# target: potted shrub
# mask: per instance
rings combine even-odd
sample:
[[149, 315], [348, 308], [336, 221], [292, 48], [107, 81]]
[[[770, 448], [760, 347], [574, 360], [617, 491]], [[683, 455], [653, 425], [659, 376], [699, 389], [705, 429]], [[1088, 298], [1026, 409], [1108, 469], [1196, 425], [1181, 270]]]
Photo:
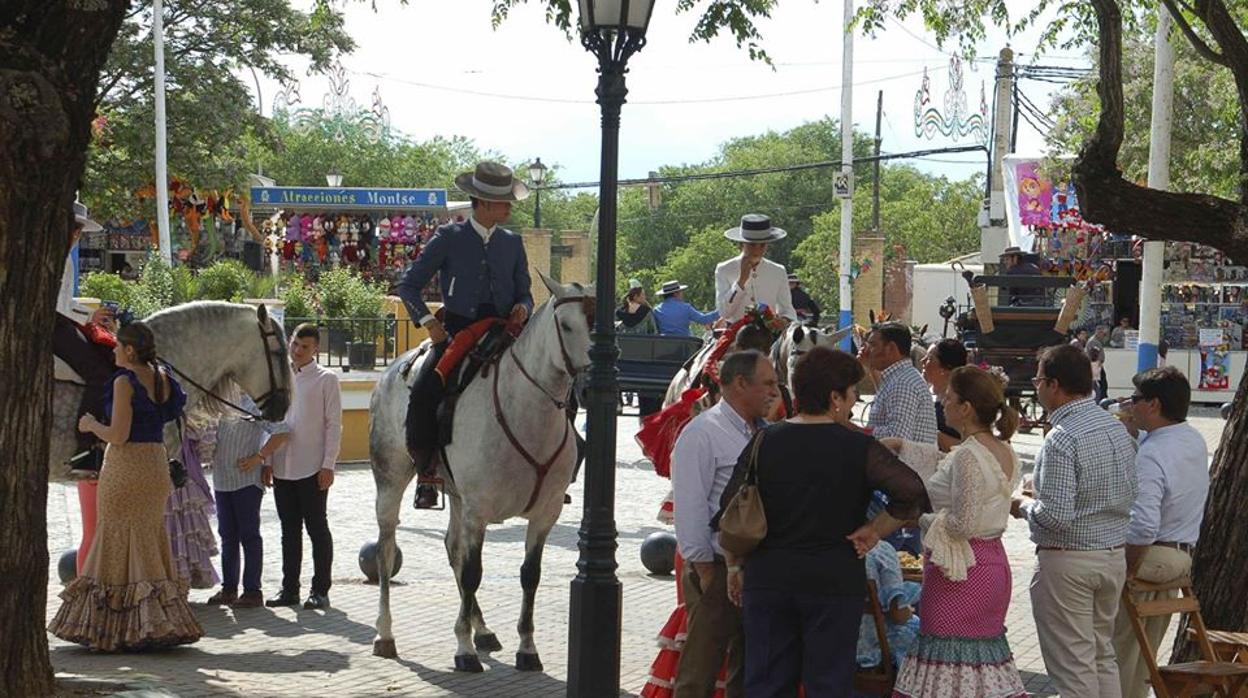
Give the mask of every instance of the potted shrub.
[[385, 290], [379, 285], [369, 283], [358, 277], [354, 277], [355, 282], [351, 287], [349, 297], [350, 301], [349, 308], [352, 321], [352, 342], [349, 348], [349, 364], [351, 368], [371, 370], [375, 368], [378, 338], [382, 335], [384, 325], [383, 314], [385, 302]]
[[351, 338], [349, 328], [353, 302], [352, 297], [353, 289], [361, 283], [349, 268], [339, 268], [322, 273], [317, 284], [322, 311], [327, 319], [328, 331], [328, 348], [330, 353], [341, 356], [347, 353], [347, 345]]

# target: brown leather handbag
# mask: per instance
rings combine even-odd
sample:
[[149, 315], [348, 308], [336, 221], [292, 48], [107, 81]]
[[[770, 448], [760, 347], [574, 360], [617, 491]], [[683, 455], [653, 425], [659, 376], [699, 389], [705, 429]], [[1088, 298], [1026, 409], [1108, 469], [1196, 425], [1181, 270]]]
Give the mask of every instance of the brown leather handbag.
[[747, 555], [757, 547], [767, 534], [767, 521], [757, 482], [757, 465], [759, 449], [764, 437], [761, 431], [752, 444], [744, 480], [735, 494], [725, 507], [719, 522], [720, 546], [727, 552], [740, 557]]

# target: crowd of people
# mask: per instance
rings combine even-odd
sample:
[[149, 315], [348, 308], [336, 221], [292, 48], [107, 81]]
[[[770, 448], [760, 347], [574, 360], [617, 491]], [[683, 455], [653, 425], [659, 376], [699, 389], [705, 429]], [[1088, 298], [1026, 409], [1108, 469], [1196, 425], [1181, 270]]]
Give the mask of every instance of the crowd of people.
[[[953, 339], [933, 344], [916, 369], [910, 358], [910, 331], [899, 324], [874, 327], [858, 357], [824, 346], [808, 351], [797, 362], [791, 378], [797, 414], [773, 424], [764, 421], [778, 395], [777, 377], [767, 356], [744, 348], [728, 353], [719, 370], [720, 399], [684, 425], [670, 456], [684, 623], [679, 634], [666, 627], [645, 696], [689, 696], [853, 696], [854, 672], [885, 662], [872, 618], [862, 616], [870, 579], [887, 626], [886, 638], [897, 666], [894, 696], [1026, 696], [1004, 629], [1014, 582], [1002, 537], [1012, 517], [1026, 523], [1037, 551], [1030, 596], [1044, 664], [1063, 697], [1147, 696], [1147, 669], [1119, 599], [1128, 578], [1165, 583], [1189, 574], [1209, 484], [1207, 446], [1186, 418], [1192, 388], [1173, 366], [1142, 372], [1116, 418], [1094, 401], [1096, 370], [1085, 349], [1067, 344], [1043, 351], [1033, 383], [1052, 424], [1028, 478], [1011, 443], [1020, 417], [1007, 401], [1001, 374], [967, 364], [967, 350]], [[766, 535], [753, 552], [741, 558], [720, 547], [716, 525], [741, 483], [754, 450], [757, 489], [766, 515]], [[921, 585], [903, 580], [898, 559], [899, 532], [915, 525], [923, 560]], [[877, 388], [865, 428], [851, 420], [858, 384], [869, 375]], [[1146, 625], [1155, 648], [1170, 620], [1164, 616]]]

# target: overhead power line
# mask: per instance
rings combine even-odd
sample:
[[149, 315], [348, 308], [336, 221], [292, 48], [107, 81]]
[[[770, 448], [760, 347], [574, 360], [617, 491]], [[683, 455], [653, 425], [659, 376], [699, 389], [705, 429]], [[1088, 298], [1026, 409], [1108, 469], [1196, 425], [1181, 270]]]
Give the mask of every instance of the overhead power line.
[[[619, 180], [618, 186], [633, 186], [725, 179], [779, 173], [786, 173], [817, 169], [840, 168], [843, 163], [839, 160], [834, 160], [792, 165], [729, 171]], [[987, 146], [977, 144], [975, 145], [959, 146], [859, 157], [853, 160], [854, 165], [882, 161], [921, 158], [931, 155], [958, 153], [981, 152], [987, 153]], [[588, 182], [562, 183], [533, 187], [542, 190], [556, 190], [599, 187], [600, 183], [596, 181]]]

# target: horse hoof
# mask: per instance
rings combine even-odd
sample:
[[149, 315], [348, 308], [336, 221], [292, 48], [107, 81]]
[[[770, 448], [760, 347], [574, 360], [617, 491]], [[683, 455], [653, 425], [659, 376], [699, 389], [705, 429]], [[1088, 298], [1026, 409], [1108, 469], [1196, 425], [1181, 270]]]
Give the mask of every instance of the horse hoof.
[[504, 648], [494, 633], [484, 635], [479, 635], [474, 638], [474, 645], [478, 651], [489, 652], [495, 652], [500, 651]]
[[374, 647], [373, 652], [374, 656], [393, 659], [398, 657], [394, 639], [378, 639], [374, 641]]
[[544, 667], [537, 653], [531, 653], [517, 652], [515, 667], [517, 671], [532, 672], [538, 672], [543, 671]]
[[478, 673], [483, 672], [483, 667], [479, 659], [476, 655], [457, 655], [454, 659], [454, 663], [455, 671], [460, 672]]

